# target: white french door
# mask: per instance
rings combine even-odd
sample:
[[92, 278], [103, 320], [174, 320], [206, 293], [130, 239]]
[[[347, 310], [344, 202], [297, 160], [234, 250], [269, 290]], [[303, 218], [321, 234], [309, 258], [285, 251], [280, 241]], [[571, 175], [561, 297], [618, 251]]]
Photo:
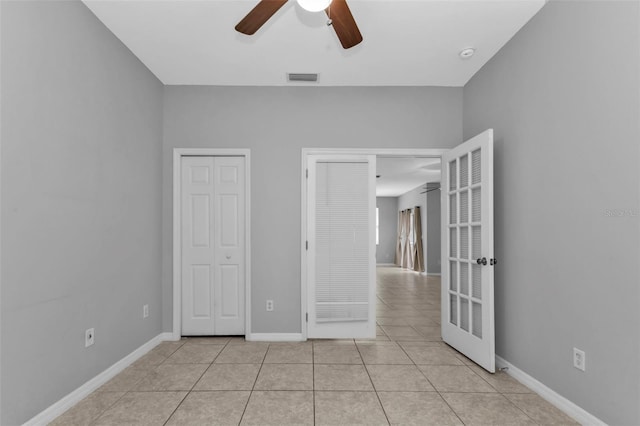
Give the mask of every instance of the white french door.
[[245, 181], [245, 157], [205, 156], [182, 156], [181, 161], [180, 201], [181, 217], [181, 325], [181, 335], [245, 335]]
[[375, 306], [375, 155], [307, 155], [307, 260], [307, 338], [376, 338]]
[[493, 132], [491, 128], [442, 155], [442, 179], [441, 192], [442, 254], [441, 323], [443, 340], [490, 372], [495, 372], [494, 293], [494, 267], [495, 263], [493, 242]]

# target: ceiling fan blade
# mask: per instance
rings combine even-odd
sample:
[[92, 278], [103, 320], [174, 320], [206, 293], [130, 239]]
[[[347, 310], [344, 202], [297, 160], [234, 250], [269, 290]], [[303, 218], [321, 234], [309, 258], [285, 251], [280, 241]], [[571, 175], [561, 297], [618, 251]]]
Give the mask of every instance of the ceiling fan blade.
[[261, 0], [234, 28], [239, 32], [248, 35], [252, 35], [272, 17], [288, 0]]
[[363, 39], [357, 25], [345, 0], [333, 0], [330, 6], [326, 10], [327, 15], [332, 21], [332, 25], [344, 49], [348, 49], [360, 43]]

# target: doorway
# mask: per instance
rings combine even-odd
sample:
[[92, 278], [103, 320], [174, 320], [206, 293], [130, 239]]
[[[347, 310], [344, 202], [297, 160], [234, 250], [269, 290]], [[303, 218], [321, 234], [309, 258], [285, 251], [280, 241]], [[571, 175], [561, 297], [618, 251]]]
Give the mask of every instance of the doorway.
[[[326, 192], [333, 196], [333, 185], [311, 185], [317, 178], [311, 165], [315, 158], [324, 157], [327, 162], [345, 161], [350, 156], [368, 156], [374, 165], [376, 156], [429, 156], [441, 158], [442, 163], [441, 220], [441, 255], [443, 264], [441, 286], [441, 330], [443, 340], [469, 357], [490, 372], [495, 372], [495, 352], [493, 292], [493, 267], [496, 263], [493, 253], [493, 130], [490, 129], [450, 150], [401, 150], [349, 149], [321, 150], [302, 149], [303, 182], [302, 187], [302, 290], [303, 338], [313, 337], [338, 338], [363, 336], [342, 334], [317, 336], [310, 332], [323, 319], [313, 313], [325, 302], [320, 298], [325, 292], [332, 296], [350, 293], [347, 268], [336, 268], [324, 258], [307, 248], [316, 244], [315, 235], [319, 230], [316, 215], [319, 208], [317, 193]], [[341, 233], [353, 236], [353, 240], [368, 238], [355, 232], [357, 225], [370, 230], [368, 243], [364, 249], [359, 249], [357, 257], [364, 257], [358, 266], [362, 269], [371, 268], [376, 264], [375, 255], [375, 214], [369, 214], [369, 221], [350, 219], [355, 214], [340, 214], [347, 219], [336, 220], [329, 228], [329, 235]], [[356, 317], [350, 314], [341, 316], [340, 321], [368, 321], [363, 328], [370, 331], [363, 337], [374, 338], [370, 329], [375, 328], [376, 306], [369, 298], [366, 303], [356, 301], [367, 308]], [[320, 279], [327, 281], [326, 287], [330, 291], [315, 292], [315, 282]], [[376, 293], [376, 279], [368, 279], [368, 294]], [[336, 193], [335, 197], [361, 197], [362, 193]], [[338, 301], [344, 305], [354, 302], [348, 298]], [[330, 211], [332, 220], [339, 216]], [[376, 178], [369, 172], [368, 181]], [[347, 246], [348, 250], [356, 250], [355, 246]], [[344, 333], [347, 327], [342, 327], [339, 331]], [[339, 205], [334, 210], [341, 210]]]
[[[334, 286], [338, 289], [332, 293], [346, 300], [331, 300], [333, 304], [357, 305], [357, 310], [353, 308], [340, 310], [341, 318], [322, 318], [316, 314], [326, 301], [320, 299], [326, 292], [317, 292], [315, 280], [330, 276], [338, 282], [343, 278], [348, 281], [349, 277], [335, 277], [343, 272], [348, 275], [349, 271], [345, 268], [341, 270], [335, 269], [331, 271], [319, 269], [318, 254], [314, 249], [316, 245], [315, 230], [310, 224], [316, 224], [316, 191], [325, 191], [332, 187], [322, 188], [317, 185], [317, 177], [314, 171], [314, 158], [335, 162], [355, 162], [357, 158], [365, 158], [370, 165], [373, 160], [373, 168], [369, 167], [368, 182], [375, 182], [375, 156], [394, 157], [430, 157], [439, 159], [447, 150], [435, 149], [302, 149], [302, 162], [303, 181], [302, 190], [302, 254], [301, 259], [302, 271], [301, 282], [302, 324], [303, 338], [322, 337], [354, 337], [371, 338], [375, 337], [376, 326], [375, 322], [376, 314], [375, 254], [376, 250], [375, 231], [375, 184], [373, 184], [373, 193], [369, 192], [371, 209], [368, 222], [362, 223], [351, 220], [348, 226], [348, 232], [353, 233], [353, 241], [359, 241], [355, 230], [360, 226], [369, 229], [369, 239], [365, 249], [369, 253], [362, 263], [362, 270], [369, 270], [368, 288], [364, 288], [357, 296], [341, 292], [342, 286]], [[351, 336], [343, 334], [347, 326], [335, 335], [316, 333], [321, 326], [328, 330], [335, 327], [325, 327], [322, 323], [328, 320], [344, 322], [352, 330], [361, 330], [362, 333]], [[363, 191], [371, 190], [371, 185], [367, 186], [363, 184]], [[336, 192], [335, 198], [339, 199], [345, 195]], [[326, 286], [330, 288], [335, 284], [330, 283]], [[365, 218], [360, 213], [358, 218]], [[338, 252], [344, 247], [337, 247]], [[369, 296], [365, 302], [365, 295]], [[339, 191], [338, 185], [334, 188]]]
[[250, 174], [249, 150], [191, 149], [174, 149], [174, 189], [173, 210], [174, 214], [173, 265], [174, 269], [173, 280], [173, 336], [176, 340], [185, 335], [193, 336], [218, 335], [250, 335], [250, 194], [249, 190]]

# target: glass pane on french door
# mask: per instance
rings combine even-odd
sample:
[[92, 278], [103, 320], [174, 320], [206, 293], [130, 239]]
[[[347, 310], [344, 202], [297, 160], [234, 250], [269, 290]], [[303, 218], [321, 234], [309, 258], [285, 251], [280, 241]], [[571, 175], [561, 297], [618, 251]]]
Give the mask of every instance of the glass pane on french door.
[[480, 221], [481, 211], [481, 194], [482, 188], [480, 163], [481, 147], [469, 154], [450, 160], [448, 167], [450, 179], [447, 197], [450, 201], [449, 223], [450, 271], [450, 282], [459, 284], [449, 286], [450, 313], [449, 318], [450, 323], [478, 337], [482, 337], [482, 308], [483, 302], [481, 296], [481, 266], [477, 263], [477, 259], [481, 259], [482, 235], [482, 225]]

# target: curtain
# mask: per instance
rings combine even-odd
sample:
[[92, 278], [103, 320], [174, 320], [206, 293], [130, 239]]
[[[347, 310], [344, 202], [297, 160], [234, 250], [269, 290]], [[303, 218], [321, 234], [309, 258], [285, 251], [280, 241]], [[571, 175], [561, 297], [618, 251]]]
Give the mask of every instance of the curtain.
[[402, 254], [402, 267], [408, 269], [412, 269], [413, 265], [410, 240], [411, 236], [410, 234], [411, 224], [411, 211], [408, 209], [403, 211], [403, 226], [404, 242]]
[[422, 246], [421, 214], [421, 210], [419, 206], [415, 206], [413, 218], [414, 220], [413, 227], [415, 236], [414, 240], [413, 251], [413, 271], [423, 272], [424, 270], [423, 244]]
[[398, 267], [402, 265], [402, 237], [403, 225], [402, 212], [398, 210], [397, 229], [397, 239], [395, 255], [395, 263]]

